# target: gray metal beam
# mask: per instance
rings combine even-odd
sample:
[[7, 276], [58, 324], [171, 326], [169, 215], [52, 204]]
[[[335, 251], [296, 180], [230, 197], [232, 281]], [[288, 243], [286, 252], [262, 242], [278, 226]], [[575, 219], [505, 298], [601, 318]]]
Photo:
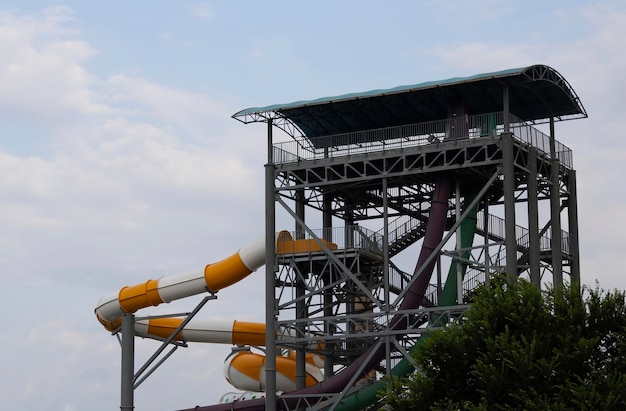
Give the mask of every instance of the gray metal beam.
[[[332, 197], [328, 194], [324, 194], [323, 197], [322, 211], [323, 239], [327, 241], [332, 241]], [[327, 344], [327, 352], [324, 358], [324, 375], [326, 379], [334, 374], [334, 368], [331, 344]], [[323, 290], [324, 316], [332, 316], [333, 312], [332, 311], [334, 295], [332, 289]], [[335, 332], [335, 326], [326, 322], [325, 326], [324, 333], [328, 335], [333, 335]], [[329, 285], [332, 280], [329, 278], [324, 278], [324, 286]]]
[[570, 170], [568, 174], [568, 183], [569, 195], [567, 203], [568, 217], [568, 227], [570, 242], [569, 247], [569, 251], [571, 258], [571, 266], [570, 268], [571, 282], [580, 285], [580, 258], [579, 241], [578, 218], [577, 195], [576, 170]]
[[504, 180], [505, 236], [506, 257], [507, 275], [517, 277], [517, 252], [515, 208], [515, 174], [513, 152], [513, 136], [510, 132], [501, 134], [502, 148], [502, 156]]
[[[296, 388], [301, 389], [306, 387], [306, 351], [301, 347], [296, 348], [296, 371], [295, 375], [296, 379]], [[298, 276], [296, 282], [296, 318], [299, 319], [308, 317], [306, 302], [302, 298], [305, 294], [305, 285], [301, 276]], [[305, 200], [304, 189], [296, 190], [295, 201], [295, 213], [304, 223], [305, 219]], [[296, 220], [295, 227], [295, 239], [305, 239], [305, 232]], [[297, 330], [299, 335], [305, 335], [305, 327], [303, 323]]]
[[550, 118], [550, 144], [551, 166], [550, 206], [551, 226], [551, 249], [552, 259], [553, 279], [554, 287], [558, 288], [563, 285], [563, 281], [562, 260], [563, 256], [562, 251], [562, 239], [560, 214], [561, 210], [560, 193], [560, 165], [556, 151], [556, 144], [554, 128], [554, 118]]
[[528, 251], [530, 274], [531, 282], [540, 288], [541, 283], [540, 262], [540, 245], [539, 226], [537, 185], [537, 152], [535, 148], [529, 147], [529, 172], [527, 177], [528, 213], [528, 219], [529, 229], [528, 233], [529, 239]]
[[275, 273], [277, 270], [276, 264], [275, 215], [275, 167], [273, 163], [273, 152], [272, 119], [268, 120], [267, 137], [267, 163], [265, 167], [265, 264], [266, 289], [265, 291], [266, 309], [265, 315], [266, 319], [266, 389], [265, 406], [268, 411], [276, 411], [276, 356], [277, 352], [276, 347], [276, 337], [273, 331], [276, 329], [275, 298]]
[[344, 157], [334, 157], [277, 165], [278, 174], [284, 175], [282, 187], [277, 187], [278, 191], [314, 186], [318, 188], [335, 185], [339, 183], [343, 185], [360, 182], [375, 181], [379, 182], [382, 174], [390, 180], [389, 188], [393, 178], [400, 178], [405, 180], [408, 175], [423, 175], [428, 172], [435, 172], [465, 169], [471, 169], [475, 170], [481, 167], [493, 168], [501, 162], [498, 150], [499, 136], [468, 139], [463, 139], [423, 146], [408, 147], [403, 149], [384, 152], [374, 152]]
[[508, 85], [503, 85], [503, 114], [504, 132], [509, 134], [510, 130], [510, 102], [509, 89]]
[[135, 329], [135, 316], [131, 313], [124, 313], [122, 316], [122, 324], [121, 329], [122, 333], [121, 348], [121, 394], [120, 411], [130, 411], [134, 410], [134, 351]]

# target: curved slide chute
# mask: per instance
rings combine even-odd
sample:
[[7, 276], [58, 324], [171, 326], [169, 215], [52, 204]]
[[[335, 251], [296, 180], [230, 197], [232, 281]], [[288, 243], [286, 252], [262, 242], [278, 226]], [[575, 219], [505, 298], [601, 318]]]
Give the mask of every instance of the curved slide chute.
[[[117, 329], [121, 324], [121, 316], [125, 313], [133, 313], [141, 309], [166, 303], [206, 292], [215, 292], [239, 282], [260, 267], [265, 264], [265, 238], [261, 238], [242, 248], [232, 255], [218, 262], [208, 265], [203, 269], [165, 277], [158, 280], [152, 280], [132, 286], [123, 287], [120, 291], [103, 297], [97, 304], [95, 313], [99, 321], [110, 331]], [[277, 237], [276, 249], [278, 254], [287, 254], [297, 252], [313, 252], [322, 250], [316, 240], [310, 239], [293, 240], [289, 232], [281, 231]], [[319, 240], [331, 249], [336, 249], [337, 245], [324, 240]]]
[[[189, 342], [224, 344], [239, 346], [224, 362], [224, 376], [232, 386], [243, 391], [265, 392], [265, 356], [250, 351], [246, 346], [265, 346], [266, 325], [262, 323], [235, 321], [230, 322], [192, 319], [174, 336], [174, 340]], [[135, 324], [136, 335], [141, 337], [166, 339], [176, 331], [182, 322], [182, 318], [155, 318], [147, 320], [138, 320]], [[280, 391], [292, 391], [296, 389], [296, 362], [294, 354], [277, 357], [277, 386]], [[305, 371], [306, 375], [305, 383], [307, 387], [319, 383], [324, 377], [321, 368], [324, 364], [324, 360], [318, 355], [308, 353], [306, 357]], [[276, 336], [280, 338], [280, 333]]]
[[[239, 346], [224, 362], [224, 376], [233, 387], [243, 391], [265, 392], [265, 356], [250, 351], [249, 346], [265, 346], [266, 325], [262, 323], [235, 321], [230, 322], [192, 319], [174, 336], [174, 340], [189, 342], [224, 344]], [[135, 324], [136, 336], [161, 339], [169, 338], [178, 328], [184, 319], [178, 318], [155, 318], [146, 320], [137, 320]], [[280, 391], [292, 391], [296, 389], [296, 362], [294, 356], [282, 356], [277, 358], [277, 386]], [[306, 386], [311, 386], [320, 382], [324, 377], [320, 368], [323, 367], [323, 358], [313, 354], [308, 354], [305, 366], [306, 377], [305, 382]]]
[[97, 304], [95, 313], [99, 321], [110, 331], [117, 329], [121, 324], [121, 316], [125, 313], [133, 313], [141, 309], [210, 291], [215, 292], [234, 284], [246, 277], [265, 263], [265, 243], [263, 237], [238, 251], [229, 257], [213, 264], [209, 264], [203, 269], [165, 277], [158, 280], [152, 280], [129, 287], [123, 287], [119, 292], [110, 294], [102, 298]]
[[[224, 363], [224, 374], [229, 383], [235, 387], [243, 391], [265, 392], [266, 384], [265, 372], [266, 356], [248, 351], [239, 351], [230, 356]], [[295, 378], [296, 372], [296, 361], [288, 357], [276, 356], [276, 385], [280, 391], [294, 391], [297, 387]], [[305, 372], [306, 374], [305, 383], [307, 387], [315, 385], [322, 381], [324, 377], [322, 371], [318, 367], [307, 362], [305, 365]]]
[[[141, 309], [207, 292], [215, 292], [232, 285], [245, 278], [265, 263], [265, 243], [262, 237], [219, 262], [207, 265], [202, 269], [152, 280], [129, 287], [124, 287], [118, 292], [107, 295], [98, 302], [95, 311], [97, 317], [107, 330], [114, 331], [120, 327], [122, 314], [133, 313]], [[235, 321], [229, 322], [192, 319], [173, 338], [179, 341], [227, 344], [242, 346], [265, 346], [266, 325], [262, 323]], [[236, 388], [249, 391], [263, 391], [265, 387], [265, 363], [264, 356], [241, 349], [227, 358], [224, 367], [225, 378]], [[135, 320], [135, 331], [137, 336], [149, 338], [168, 339], [184, 320], [173, 316]], [[294, 355], [277, 358], [277, 388], [281, 391], [290, 391], [296, 388], [296, 364]], [[318, 251], [319, 246], [311, 240], [293, 240], [287, 231], [278, 236], [277, 247], [279, 253], [285, 253], [306, 250]], [[323, 359], [317, 355], [308, 354], [306, 358], [306, 387], [316, 384], [323, 380], [323, 374], [320, 369], [323, 365]], [[334, 244], [329, 243], [326, 245], [336, 248]]]

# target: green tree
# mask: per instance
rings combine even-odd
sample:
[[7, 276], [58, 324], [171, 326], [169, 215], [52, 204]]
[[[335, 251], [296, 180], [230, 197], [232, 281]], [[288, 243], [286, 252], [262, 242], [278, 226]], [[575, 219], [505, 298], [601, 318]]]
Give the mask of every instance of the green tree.
[[626, 295], [616, 290], [612, 292], [575, 286], [542, 291], [525, 280], [513, 282], [495, 281], [476, 290], [470, 307], [462, 319], [430, 334], [414, 355], [418, 370], [407, 377], [388, 380], [384, 403], [396, 410], [626, 410]]

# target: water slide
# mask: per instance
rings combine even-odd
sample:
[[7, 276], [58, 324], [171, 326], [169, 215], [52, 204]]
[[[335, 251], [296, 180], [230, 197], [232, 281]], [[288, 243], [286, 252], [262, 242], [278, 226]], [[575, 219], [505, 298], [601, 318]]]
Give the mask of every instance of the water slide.
[[[242, 346], [265, 346], [266, 328], [265, 324], [252, 322], [203, 320], [192, 319], [173, 338], [178, 341], [223, 344]], [[265, 356], [252, 352], [248, 349], [243, 348], [234, 351], [226, 360], [224, 364], [224, 373], [226, 378], [233, 387], [243, 391], [265, 392]], [[165, 339], [171, 336], [183, 322], [183, 318], [154, 318], [147, 320], [138, 320], [135, 324], [136, 335], [141, 337]], [[295, 355], [292, 351], [293, 355], [277, 357], [277, 386], [280, 391], [292, 391], [296, 389], [296, 366]], [[321, 369], [324, 364], [323, 358], [318, 355], [308, 353], [306, 357], [305, 371], [306, 375], [305, 386], [311, 386], [320, 382], [324, 377]], [[289, 333], [289, 330], [282, 330], [277, 335], [278, 340], [284, 335]]]
[[[263, 237], [241, 249], [225, 259], [190, 272], [169, 276], [128, 287], [124, 287], [118, 292], [107, 295], [98, 301], [95, 311], [96, 316], [108, 331], [114, 331], [121, 326], [121, 316], [125, 313], [134, 313], [141, 309], [210, 291], [214, 293], [245, 278], [265, 263], [265, 243]], [[265, 324], [259, 323], [236, 321], [229, 322], [192, 319], [173, 339], [188, 342], [218, 343], [236, 345], [265, 346]], [[244, 350], [231, 354], [224, 365], [225, 377], [236, 388], [246, 391], [265, 391], [265, 356]], [[165, 317], [134, 321], [136, 335], [149, 338], [166, 339], [179, 327], [183, 320], [179, 318], [169, 318]], [[296, 389], [295, 377], [296, 373], [295, 356], [290, 356], [277, 358], [277, 387], [282, 391], [291, 391]], [[312, 240], [293, 240], [288, 232], [281, 232], [277, 241], [277, 249], [279, 253], [310, 251], [321, 251], [319, 245]], [[305, 385], [310, 386], [319, 383], [324, 377], [320, 369], [323, 365], [323, 359], [316, 355], [308, 354], [305, 363], [306, 378]], [[337, 248], [333, 243], [327, 243], [326, 247]], [[283, 330], [282, 334], [288, 333], [288, 330]]]
[[[451, 191], [451, 180], [445, 176], [441, 176], [436, 181], [424, 239], [415, 271], [420, 273], [407, 292], [398, 310], [405, 310], [419, 307], [428, 286], [436, 260], [435, 258], [430, 258], [443, 237], [447, 220], [448, 202]], [[353, 376], [359, 372], [363, 375], [372, 370], [385, 356], [385, 346], [374, 344], [352, 363], [335, 375], [313, 386], [298, 390], [289, 392], [289, 397], [281, 398], [277, 403], [277, 410], [285, 410], [292, 409], [297, 405], [298, 397], [311, 396], [312, 400], [320, 395], [339, 392], [346, 388]], [[257, 399], [207, 406], [198, 406], [180, 411], [220, 411], [237, 410], [260, 411], [265, 409], [265, 399]], [[406, 320], [403, 316], [397, 315], [390, 320], [389, 329], [396, 330], [406, 327]]]
[[[264, 243], [261, 239], [241, 249], [230, 257], [199, 270], [145, 282], [134, 286], [122, 288], [119, 292], [104, 297], [97, 304], [96, 315], [99, 320], [110, 332], [120, 326], [122, 313], [132, 313], [144, 308], [210, 291], [216, 292], [241, 280], [264, 264]], [[261, 323], [192, 320], [176, 337], [177, 340], [242, 345], [265, 345], [265, 325]], [[277, 385], [291, 394], [315, 394], [337, 392], [344, 388], [355, 371], [363, 362], [367, 352], [352, 365], [336, 375], [320, 383], [323, 378], [319, 370], [319, 359], [308, 356], [306, 389], [294, 392], [295, 382], [289, 376], [295, 375], [295, 363], [291, 358], [277, 357]], [[264, 356], [246, 351], [241, 351], [228, 358], [226, 363], [227, 379], [238, 389], [250, 391], [264, 391]], [[441, 179], [436, 185], [424, 242], [416, 268], [416, 273], [432, 253], [443, 235], [447, 210], [447, 200], [451, 191], [449, 181]], [[157, 318], [136, 321], [136, 331], [138, 336], [168, 338], [183, 320], [179, 318]], [[380, 380], [343, 399], [337, 409], [355, 410], [376, 402], [376, 393], [385, 387]], [[409, 291], [399, 310], [408, 309], [413, 305], [419, 306], [429, 282], [435, 262], [433, 258]], [[201, 410], [241, 409], [256, 410], [264, 409], [264, 399], [259, 399], [195, 408]], [[455, 274], [449, 276], [440, 299], [440, 305], [452, 305], [457, 297]], [[469, 216], [461, 227], [463, 248], [470, 246], [475, 228], [475, 214]], [[310, 248], [311, 244], [299, 245], [295, 242], [289, 243], [291, 238], [281, 233], [277, 250], [288, 253], [299, 248]], [[413, 368], [407, 360], [402, 360], [392, 371], [392, 375], [401, 376], [412, 372]], [[379, 349], [368, 362], [365, 369], [370, 369], [382, 359], [383, 350]], [[395, 329], [403, 326], [398, 319], [393, 318], [390, 326]]]
[[[123, 288], [118, 292], [106, 296], [99, 301], [95, 310], [98, 320], [111, 332], [121, 325], [121, 316], [126, 313], [133, 313], [140, 309], [207, 292], [216, 292], [241, 280], [264, 264], [264, 243], [261, 239], [242, 249], [231, 256], [214, 264], [209, 264], [203, 269], [159, 279]], [[436, 259], [431, 257], [443, 237], [447, 220], [448, 202], [451, 191], [451, 182], [448, 177], [441, 175], [436, 180], [424, 239], [414, 274], [418, 276], [407, 291], [398, 309], [402, 311], [419, 307], [430, 281]], [[311, 399], [327, 393], [336, 393], [346, 388], [357, 372], [364, 375], [373, 369], [385, 356], [385, 346], [375, 344], [352, 363], [334, 376], [306, 388], [289, 392], [290, 397], [280, 399], [277, 403], [277, 409], [281, 410], [290, 409], [297, 405], [298, 397], [311, 397]], [[182, 411], [253, 410], [265, 410], [265, 398], [203, 407], [198, 406]], [[391, 331], [407, 328], [406, 318], [400, 315], [395, 315], [388, 324]], [[294, 250], [299, 249], [298, 242], [311, 240], [295, 240], [290, 246]], [[285, 241], [280, 241], [284, 244], [277, 244], [277, 252], [282, 251]], [[149, 328], [150, 323], [141, 325]], [[411, 372], [410, 364], [406, 369]]]
[[[449, 177], [445, 175], [440, 175], [436, 179], [424, 238], [414, 273], [415, 280], [407, 291], [403, 300], [398, 308], [399, 311], [417, 308], [421, 305], [432, 274], [436, 259], [431, 258], [443, 237], [447, 220], [448, 202], [451, 193], [452, 183]], [[299, 398], [310, 396], [313, 401], [321, 395], [329, 393], [338, 393], [345, 389], [356, 374], [364, 375], [374, 369], [383, 359], [385, 355], [385, 344], [374, 344], [352, 363], [336, 374], [314, 386], [290, 392], [288, 397], [279, 397], [276, 406], [277, 410], [288, 410], [298, 406]], [[191, 409], [185, 409], [179, 411], [220, 411], [237, 410], [260, 411], [265, 409], [265, 399], [257, 399], [207, 406], [197, 406]], [[455, 121], [465, 118], [465, 110], [461, 101], [450, 103], [450, 116], [453, 126], [448, 130], [446, 139], [454, 139], [463, 138], [467, 130]], [[407, 328], [407, 320], [404, 316], [396, 315], [390, 319], [389, 327], [391, 331]], [[409, 364], [408, 372], [412, 372]]]
[[158, 280], [152, 280], [129, 287], [124, 287], [118, 292], [107, 295], [98, 301], [95, 311], [96, 316], [108, 331], [112, 331], [120, 327], [122, 314], [133, 313], [141, 309], [204, 293], [208, 291], [214, 293], [243, 279], [260, 267], [265, 263], [265, 240], [261, 238], [241, 249], [232, 255], [216, 263], [207, 265], [202, 269], [171, 276], [164, 277]]

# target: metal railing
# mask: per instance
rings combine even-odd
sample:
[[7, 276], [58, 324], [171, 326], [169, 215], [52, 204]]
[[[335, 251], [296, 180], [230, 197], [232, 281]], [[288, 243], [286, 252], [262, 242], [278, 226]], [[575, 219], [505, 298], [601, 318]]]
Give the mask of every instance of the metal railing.
[[[536, 148], [551, 159], [550, 136], [542, 132], [536, 128], [511, 115], [512, 119], [511, 122], [510, 129], [516, 139]], [[555, 155], [561, 164], [570, 169], [573, 167], [573, 161], [572, 150], [567, 147], [558, 141], [555, 140]]]
[[430, 144], [442, 141], [446, 137], [450, 139], [462, 139], [499, 134], [502, 130], [502, 113], [489, 113], [480, 115], [418, 123], [400, 126], [367, 130], [362, 131], [293, 140], [274, 144], [274, 162], [277, 164], [373, 152]]
[[[478, 213], [477, 222], [477, 229], [486, 233], [500, 240], [504, 240], [506, 237], [505, 221], [503, 218], [490, 214], [488, 220], [487, 227], [484, 226], [484, 215], [482, 211]], [[528, 249], [530, 244], [529, 238], [530, 234], [528, 229], [516, 224], [515, 231], [516, 244], [523, 249]], [[552, 231], [548, 230], [539, 238], [539, 245], [540, 251], [548, 251], [552, 249], [551, 232]], [[561, 251], [568, 254], [570, 250], [569, 245], [570, 236], [568, 232], [561, 230], [561, 234], [562, 242]]]
[[[415, 230], [425, 226], [424, 222], [408, 215], [402, 215], [391, 221], [389, 223], [387, 231], [388, 233], [388, 242], [390, 246], [392, 246]], [[384, 235], [384, 227], [376, 232], [380, 235]]]
[[[311, 240], [315, 237], [326, 240], [336, 246], [336, 249], [344, 250], [347, 249], [358, 249], [367, 251], [378, 254], [382, 254], [383, 244], [383, 236], [378, 233], [361, 226], [353, 225], [348, 226], [328, 228], [326, 229], [316, 229], [310, 231], [314, 234], [312, 235], [307, 231], [290, 232], [292, 240]], [[314, 242], [311, 243], [311, 250], [319, 250], [319, 246]], [[277, 237], [280, 239], [280, 232]]]
[[[499, 135], [504, 132], [503, 112], [491, 113], [384, 128], [309, 138], [303, 138], [273, 144], [273, 160], [275, 164], [284, 164], [302, 161], [383, 151], [431, 144], [447, 140], [468, 139]], [[510, 130], [517, 140], [535, 147], [550, 157], [550, 136], [510, 114]], [[565, 167], [572, 168], [573, 164], [571, 150], [559, 142], [555, 141], [556, 156]]]

